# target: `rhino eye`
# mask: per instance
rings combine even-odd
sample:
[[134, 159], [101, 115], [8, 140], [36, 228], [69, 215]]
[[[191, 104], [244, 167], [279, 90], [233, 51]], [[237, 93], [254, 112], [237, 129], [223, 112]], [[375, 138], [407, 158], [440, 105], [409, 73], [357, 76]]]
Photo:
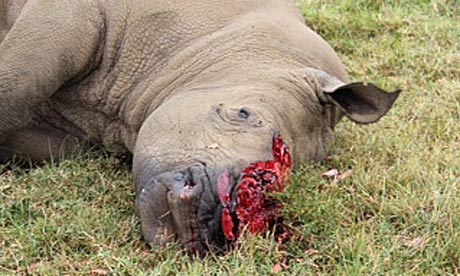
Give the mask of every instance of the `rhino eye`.
[[242, 119], [246, 119], [245, 120], [249, 118], [250, 114], [250, 112], [245, 108], [241, 108], [238, 112], [238, 117]]

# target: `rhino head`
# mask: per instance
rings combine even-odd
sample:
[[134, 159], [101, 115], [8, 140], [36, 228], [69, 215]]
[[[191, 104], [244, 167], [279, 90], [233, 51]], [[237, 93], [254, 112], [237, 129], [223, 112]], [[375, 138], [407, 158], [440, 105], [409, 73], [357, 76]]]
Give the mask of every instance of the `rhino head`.
[[373, 85], [360, 82], [346, 83], [327, 73], [314, 69], [303, 69], [286, 72], [268, 72], [257, 80], [242, 83], [218, 81], [205, 84], [192, 85], [176, 93], [165, 101], [148, 116], [139, 132], [134, 153], [133, 171], [136, 185], [137, 206], [141, 221], [143, 235], [146, 241], [156, 244], [178, 241], [190, 252], [201, 251], [213, 245], [222, 246], [224, 239], [221, 224], [222, 208], [219, 196], [217, 183], [220, 176], [227, 172], [235, 181], [246, 166], [254, 162], [273, 159], [272, 152], [273, 136], [279, 133], [291, 151], [294, 165], [309, 161], [319, 161], [326, 157], [328, 143], [331, 139], [334, 126], [345, 115], [354, 122], [364, 124], [376, 122], [389, 110], [398, 96], [400, 91], [388, 93]]

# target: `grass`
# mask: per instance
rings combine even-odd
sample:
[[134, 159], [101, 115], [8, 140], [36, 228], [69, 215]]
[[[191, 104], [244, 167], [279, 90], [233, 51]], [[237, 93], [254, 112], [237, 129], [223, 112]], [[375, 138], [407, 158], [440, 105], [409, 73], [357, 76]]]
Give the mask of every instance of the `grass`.
[[[79, 274], [144, 275], [266, 275], [274, 274], [297, 275], [460, 275], [460, 7], [456, 0], [344, 1], [303, 1], [300, 6], [308, 24], [330, 42], [344, 61], [353, 79], [372, 81], [388, 89], [402, 87], [405, 92], [389, 115], [376, 125], [358, 126], [344, 120], [337, 129], [337, 143], [333, 150], [333, 159], [326, 163], [306, 165], [297, 171], [288, 192], [280, 198], [286, 203], [285, 214], [287, 222], [294, 228], [295, 238], [285, 245], [278, 245], [269, 237], [248, 237], [234, 250], [223, 256], [212, 255], [200, 260], [187, 257], [177, 246], [147, 249], [140, 239], [139, 219], [135, 214], [132, 181], [129, 170], [110, 157], [85, 155], [75, 159], [26, 171], [14, 168], [0, 176], [0, 274], [73, 275]], [[354, 175], [340, 184], [332, 184], [318, 176], [330, 167], [353, 168]]]

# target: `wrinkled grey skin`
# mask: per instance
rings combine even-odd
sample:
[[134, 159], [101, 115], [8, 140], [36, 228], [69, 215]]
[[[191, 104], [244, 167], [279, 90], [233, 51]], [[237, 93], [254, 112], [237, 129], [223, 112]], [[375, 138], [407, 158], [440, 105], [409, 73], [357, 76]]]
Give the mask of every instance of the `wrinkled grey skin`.
[[374, 123], [389, 110], [400, 92], [388, 93], [370, 84], [349, 82], [343, 65], [329, 45], [306, 26], [292, 1], [270, 0], [143, 1], [137, 0], [32, 0], [26, 1], [0, 0], [0, 160], [7, 161], [17, 156], [38, 161], [65, 157], [84, 144], [98, 145], [115, 154], [133, 154], [133, 172], [135, 180], [138, 210], [145, 240], [158, 244], [178, 239], [189, 251], [201, 250], [221, 239], [220, 210], [216, 189], [217, 176], [228, 170], [236, 180], [241, 169], [252, 162], [272, 159], [271, 143], [274, 133], [280, 133], [291, 150], [295, 167], [307, 161], [319, 161], [325, 157], [333, 128], [344, 115], [358, 123]]

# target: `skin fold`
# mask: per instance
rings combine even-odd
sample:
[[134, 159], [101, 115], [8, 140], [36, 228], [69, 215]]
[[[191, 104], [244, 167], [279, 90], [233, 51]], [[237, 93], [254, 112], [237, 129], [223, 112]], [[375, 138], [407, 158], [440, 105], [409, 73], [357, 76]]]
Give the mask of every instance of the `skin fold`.
[[235, 182], [247, 164], [273, 159], [271, 142], [275, 134], [279, 133], [291, 151], [294, 167], [308, 161], [319, 161], [325, 158], [335, 125], [345, 116], [357, 123], [373, 123], [386, 114], [400, 93], [389, 93], [371, 84], [349, 81], [345, 68], [333, 50], [325, 41], [306, 26], [293, 1], [255, 0], [162, 1], [118, 0], [36, 0], [22, 1], [0, 0], [0, 163], [21, 157], [35, 161], [64, 158], [85, 146], [99, 146], [116, 155], [133, 155], [133, 172], [137, 197], [136, 202], [145, 241], [160, 244], [177, 240], [189, 251], [203, 251], [211, 245], [221, 245], [222, 231], [219, 221], [222, 211], [217, 192], [217, 178], [227, 170]]

